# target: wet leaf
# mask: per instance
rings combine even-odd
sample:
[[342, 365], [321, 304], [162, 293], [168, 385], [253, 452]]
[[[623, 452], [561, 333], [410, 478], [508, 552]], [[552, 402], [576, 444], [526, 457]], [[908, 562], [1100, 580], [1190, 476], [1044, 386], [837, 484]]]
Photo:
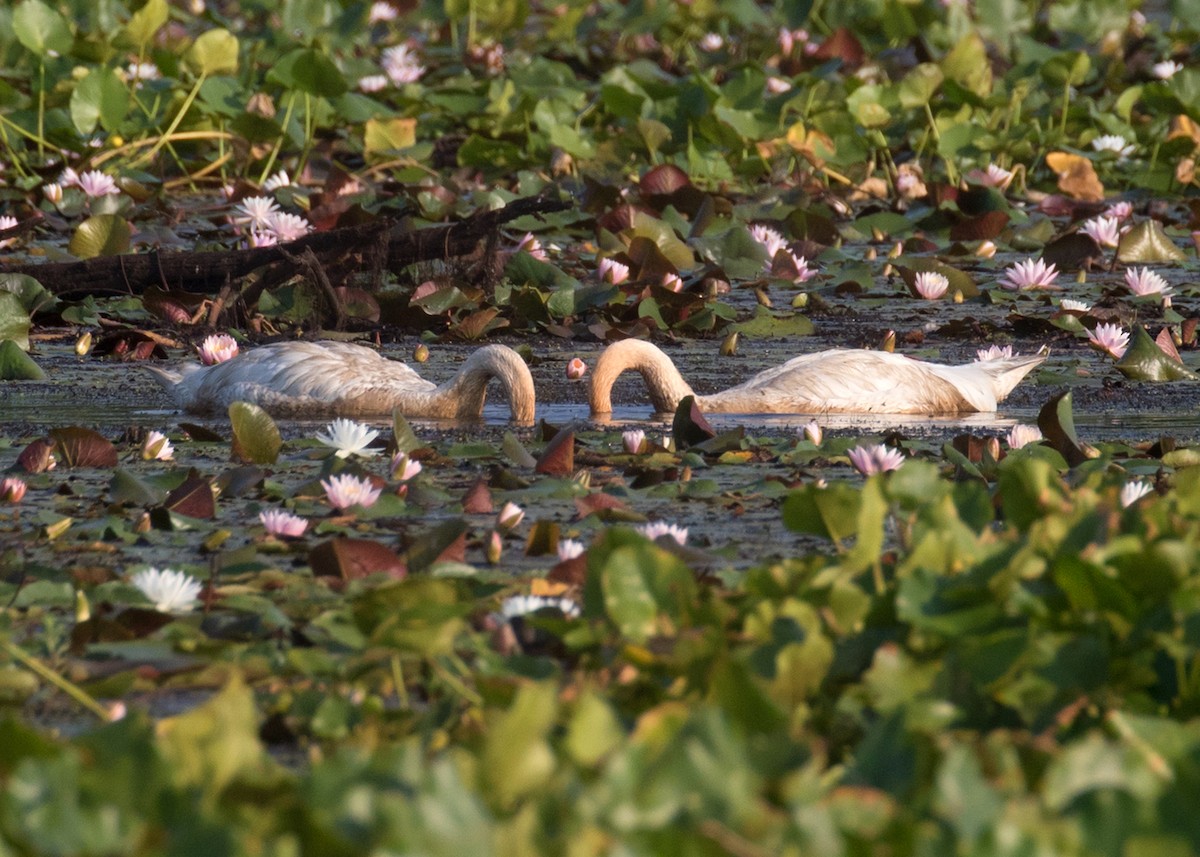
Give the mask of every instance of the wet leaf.
[[575, 436], [573, 429], [566, 428], [559, 431], [547, 445], [537, 462], [534, 469], [536, 473], [554, 476], [570, 476], [574, 471], [574, 458]]
[[463, 562], [465, 558], [466, 533], [468, 528], [467, 522], [459, 518], [453, 518], [443, 522], [424, 533], [405, 553], [405, 559], [409, 570], [418, 574], [441, 561]]
[[67, 19], [52, 8], [39, 0], [25, 0], [15, 6], [12, 12], [11, 23], [13, 33], [21, 44], [38, 58], [44, 58], [51, 52], [58, 54], [68, 54], [72, 46], [73, 39]]
[[92, 430], [80, 427], [69, 427], [51, 430], [49, 434], [57, 444], [57, 453], [68, 467], [115, 467], [118, 462], [117, 452], [113, 444], [106, 438]]
[[672, 425], [672, 435], [678, 448], [682, 450], [687, 449], [715, 437], [717, 433], [708, 422], [695, 400], [695, 396], [685, 396], [679, 403], [675, 412]]
[[151, 506], [161, 504], [167, 496], [167, 492], [140, 479], [135, 475], [124, 469], [116, 469], [109, 484], [109, 492], [113, 503], [140, 506]]
[[807, 316], [797, 313], [774, 313], [765, 306], [756, 306], [754, 315], [746, 321], [732, 325], [733, 330], [749, 338], [786, 338], [811, 335], [816, 331], [812, 322]]
[[807, 485], [789, 495], [783, 505], [783, 519], [785, 526], [794, 531], [818, 535], [837, 542], [856, 533], [861, 499], [860, 492], [848, 483], [837, 481], [822, 487]]
[[4, 339], [0, 344], [0, 380], [5, 381], [26, 380], [39, 381], [47, 379], [45, 373], [21, 348], [19, 344], [11, 339]]
[[56, 448], [56, 442], [50, 438], [33, 440], [25, 447], [19, 455], [16, 463], [18, 468], [28, 473], [40, 473], [46, 471], [56, 464], [53, 454]]
[[392, 416], [394, 453], [410, 453], [421, 447], [422, 443], [401, 411], [397, 408], [393, 412]]
[[1172, 241], [1165, 233], [1161, 224], [1156, 220], [1148, 220], [1135, 225], [1121, 237], [1117, 250], [1117, 260], [1125, 264], [1147, 263], [1171, 263], [1184, 261], [1187, 257]]
[[470, 487], [462, 499], [463, 513], [468, 514], [492, 514], [496, 511], [491, 492], [485, 480], [481, 476]]
[[502, 449], [506, 457], [519, 467], [532, 468], [536, 466], [538, 461], [524, 446], [513, 432], [506, 432], [502, 444]]
[[529, 556], [537, 556], [556, 555], [558, 543], [560, 538], [560, 525], [554, 521], [538, 520], [531, 529], [526, 541], [525, 554]]
[[383, 119], [371, 118], [365, 123], [364, 144], [364, 155], [368, 158], [384, 156], [412, 147], [416, 142], [417, 119], [406, 117]]
[[333, 577], [345, 581], [363, 578], [375, 574], [384, 574], [391, 578], [402, 579], [407, 575], [407, 569], [403, 560], [392, 550], [374, 540], [338, 537], [318, 544], [309, 553], [308, 561], [315, 576]]
[[1052, 398], [1039, 411], [1038, 426], [1049, 446], [1058, 451], [1072, 468], [1092, 457], [1077, 437], [1073, 417], [1073, 400], [1069, 391]]
[[255, 404], [244, 402], [233, 402], [228, 409], [233, 436], [231, 454], [236, 458], [247, 463], [264, 464], [274, 463], [277, 459], [282, 445], [282, 439], [277, 426], [267, 412]]
[[163, 506], [167, 511], [191, 518], [209, 520], [215, 517], [215, 499], [211, 484], [208, 480], [193, 472], [176, 488], [169, 493], [163, 502]]
[[69, 252], [83, 260], [103, 256], [119, 255], [128, 251], [130, 246], [131, 230], [129, 223], [122, 217], [112, 214], [99, 214], [90, 217], [78, 226], [68, 246]]
[[1160, 348], [1141, 325], [1135, 325], [1128, 348], [1123, 356], [1116, 364], [1116, 368], [1127, 377], [1134, 380], [1149, 381], [1200, 380], [1200, 376]]
[[1102, 262], [1105, 255], [1104, 251], [1091, 236], [1078, 232], [1074, 232], [1060, 237], [1047, 244], [1043, 249], [1042, 258], [1047, 265], [1054, 264], [1061, 273], [1087, 267], [1094, 263]]

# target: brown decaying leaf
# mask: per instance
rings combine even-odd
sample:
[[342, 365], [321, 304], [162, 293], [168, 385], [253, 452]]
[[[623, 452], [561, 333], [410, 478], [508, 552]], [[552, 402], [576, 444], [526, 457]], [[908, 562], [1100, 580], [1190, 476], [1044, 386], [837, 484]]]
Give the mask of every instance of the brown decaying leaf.
[[17, 458], [16, 466], [28, 473], [40, 473], [50, 469], [53, 463], [52, 455], [57, 444], [52, 438], [42, 438], [34, 441], [27, 445]]
[[1090, 160], [1083, 156], [1065, 152], [1051, 152], [1046, 157], [1046, 163], [1059, 175], [1058, 188], [1069, 196], [1076, 199], [1098, 202], [1105, 198], [1105, 190]]
[[597, 492], [581, 497], [575, 498], [574, 503], [578, 514], [581, 519], [608, 510], [619, 510], [624, 511], [629, 508], [623, 501], [611, 495], [601, 492]]
[[642, 194], [651, 196], [672, 194], [680, 189], [691, 185], [690, 178], [684, 170], [677, 166], [670, 164], [661, 164], [650, 169], [640, 180], [639, 189]]
[[582, 586], [585, 582], [587, 570], [587, 561], [586, 554], [571, 559], [560, 561], [548, 572], [546, 580], [553, 582], [565, 584], [569, 586]]
[[686, 396], [681, 401], [676, 410], [672, 426], [672, 435], [679, 449], [685, 449], [703, 442], [716, 436], [716, 432], [708, 422], [696, 402], [694, 396]]
[[851, 70], [856, 69], [862, 65], [865, 59], [865, 51], [862, 45], [855, 35], [847, 28], [843, 26], [831, 33], [817, 49], [813, 55], [813, 60], [824, 61], [831, 59], [840, 59], [846, 68]]
[[1155, 340], [1155, 344], [1169, 357], [1175, 361], [1182, 362], [1181, 357], [1177, 349], [1169, 328], [1163, 327]]
[[481, 476], [472, 485], [463, 497], [462, 502], [463, 512], [467, 514], [491, 514], [495, 512], [494, 502], [489, 488], [485, 480]]
[[210, 483], [193, 470], [182, 484], [169, 493], [163, 504], [166, 509], [192, 518], [203, 519], [212, 519], [215, 515], [215, 504], [213, 491]]
[[50, 430], [49, 434], [56, 442], [58, 446], [57, 450], [66, 465], [72, 467], [115, 467], [119, 461], [114, 445], [103, 436], [92, 430], [80, 427], [67, 427]]
[[382, 573], [394, 579], [402, 579], [407, 576], [407, 569], [403, 560], [391, 549], [373, 540], [337, 537], [317, 545], [310, 551], [308, 562], [315, 576], [331, 577], [343, 580], [351, 580]]
[[553, 476], [570, 476], [574, 471], [574, 453], [575, 439], [573, 429], [563, 429], [557, 433], [544, 450], [534, 469], [536, 473]]
[[997, 237], [1008, 224], [1010, 217], [1005, 211], [991, 211], [978, 216], [960, 221], [951, 226], [950, 233], [951, 240], [960, 241], [970, 241], [990, 239]]

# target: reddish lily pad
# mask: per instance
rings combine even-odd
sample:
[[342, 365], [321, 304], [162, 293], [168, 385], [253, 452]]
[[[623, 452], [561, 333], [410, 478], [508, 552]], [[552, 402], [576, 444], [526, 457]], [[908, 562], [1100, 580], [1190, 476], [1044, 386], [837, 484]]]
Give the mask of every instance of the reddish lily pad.
[[80, 427], [68, 427], [51, 430], [49, 434], [58, 443], [58, 451], [66, 465], [72, 467], [116, 467], [118, 460], [117, 452], [113, 444], [106, 438], [92, 430]]
[[547, 446], [538, 460], [534, 469], [536, 473], [555, 476], [570, 476], [574, 471], [574, 456], [575, 438], [574, 431], [570, 429], [564, 429], [559, 431]]
[[196, 519], [212, 519], [215, 515], [215, 501], [212, 484], [193, 470], [182, 483], [168, 494], [163, 503], [164, 508], [174, 513]]
[[310, 552], [308, 559], [314, 576], [335, 578], [345, 581], [363, 578], [375, 574], [384, 574], [391, 578], [402, 579], [408, 574], [405, 563], [393, 550], [373, 540], [338, 537], [316, 545]]

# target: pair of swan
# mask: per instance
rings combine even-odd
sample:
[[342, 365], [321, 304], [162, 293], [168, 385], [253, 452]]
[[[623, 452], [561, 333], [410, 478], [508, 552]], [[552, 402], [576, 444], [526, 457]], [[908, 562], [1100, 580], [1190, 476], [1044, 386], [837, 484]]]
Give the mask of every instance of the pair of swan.
[[[487, 345], [472, 353], [451, 380], [439, 386], [423, 379], [407, 365], [387, 359], [367, 347], [345, 343], [285, 342], [265, 345], [213, 366], [185, 365], [175, 371], [148, 367], [184, 410], [202, 412], [223, 409], [235, 401], [249, 401], [282, 416], [362, 416], [388, 414], [397, 409], [407, 416], [459, 419], [480, 418], [489, 381], [495, 378], [506, 391], [514, 421], [532, 422], [535, 408], [534, 382], [525, 361], [508, 346]], [[957, 366], [930, 363], [892, 353], [857, 349], [836, 349], [798, 356], [725, 391], [695, 397], [698, 406], [709, 413], [843, 413], [944, 414], [993, 410], [1029, 371], [1046, 359], [1044, 354], [974, 362]], [[630, 339], [611, 344], [597, 360], [590, 383], [589, 402], [592, 414], [610, 414], [612, 385], [625, 370], [640, 371], [657, 412], [672, 412], [684, 396], [695, 395], [668, 356], [651, 343]]]

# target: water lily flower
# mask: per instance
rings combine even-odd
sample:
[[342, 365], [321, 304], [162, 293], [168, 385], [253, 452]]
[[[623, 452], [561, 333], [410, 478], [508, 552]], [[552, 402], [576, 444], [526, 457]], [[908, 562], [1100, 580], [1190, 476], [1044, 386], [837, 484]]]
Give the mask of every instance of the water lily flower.
[[1128, 347], [1130, 335], [1117, 324], [1098, 324], [1094, 329], [1088, 332], [1089, 342], [1092, 346], [1111, 355], [1115, 359], [1121, 359]]
[[1014, 356], [1013, 350], [1011, 345], [1001, 346], [994, 344], [984, 349], [977, 349], [977, 358], [976, 362], [986, 362], [996, 360], [1008, 359]]
[[282, 169], [276, 173], [269, 177], [262, 185], [263, 190], [269, 192], [273, 192], [281, 188], [287, 187], [292, 184], [290, 177], [286, 170]]
[[513, 502], [509, 501], [502, 508], [497, 516], [497, 525], [504, 530], [510, 530], [518, 526], [525, 516], [524, 510]]
[[1153, 76], [1161, 80], [1168, 80], [1184, 68], [1183, 65], [1172, 60], [1166, 60], [1152, 65], [1150, 70]]
[[686, 544], [689, 529], [661, 521], [654, 521], [635, 527], [636, 531], [640, 533], [649, 540], [654, 541], [663, 536], [669, 536], [682, 546]]
[[259, 513], [259, 519], [268, 534], [275, 537], [287, 537], [294, 538], [302, 536], [308, 527], [307, 519], [282, 510], [272, 509]]
[[943, 296], [949, 288], [949, 280], [945, 275], [935, 272], [924, 271], [916, 274], [914, 281], [914, 288], [921, 297], [927, 300], [935, 300]]
[[1120, 135], [1102, 135], [1092, 139], [1091, 144], [1094, 150], [1101, 153], [1111, 153], [1116, 154], [1119, 161], [1125, 160], [1136, 151], [1136, 146]]
[[26, 494], [28, 484], [18, 477], [5, 477], [0, 483], [0, 501], [15, 504], [20, 502]]
[[1091, 305], [1085, 302], [1077, 300], [1064, 298], [1059, 302], [1059, 306], [1062, 311], [1086, 313], [1090, 311]]
[[501, 534], [493, 529], [490, 533], [485, 544], [485, 556], [490, 565], [494, 565], [498, 564], [501, 558], [503, 551], [503, 540]]
[[904, 463], [905, 457], [902, 451], [881, 445], [859, 446], [847, 452], [852, 464], [862, 475], [867, 476], [896, 470]]
[[427, 71], [407, 45], [400, 45], [383, 50], [382, 59], [383, 70], [396, 86], [418, 81]]
[[823, 439], [823, 430], [814, 418], [805, 424], [802, 430], [805, 437], [816, 446], [820, 446]]
[[774, 276], [787, 276], [797, 283], [805, 282], [817, 275], [817, 271], [809, 266], [807, 259], [802, 256], [798, 256], [790, 250], [786, 250], [780, 255], [775, 256], [769, 265], [768, 269]]
[[646, 441], [645, 432], [640, 429], [626, 430], [622, 434], [622, 439], [624, 450], [629, 454], [636, 454], [641, 451]]
[[781, 28], [778, 35], [778, 41], [780, 48], [781, 54], [786, 57], [791, 56], [795, 47], [799, 46], [807, 53], [810, 36], [807, 30], [802, 28], [800, 29], [790, 30], [786, 28]]
[[413, 459], [406, 453], [400, 452], [392, 458], [390, 470], [392, 479], [402, 482], [406, 482], [416, 477], [423, 469], [421, 463]]
[[975, 251], [975, 255], [980, 258], [990, 258], [994, 257], [998, 249], [995, 243], [990, 240], [983, 240], [978, 246]]
[[263, 231], [251, 230], [247, 240], [247, 246], [252, 249], [262, 247], [273, 246], [278, 244], [279, 240], [275, 233], [270, 231]]
[[264, 196], [251, 196], [243, 199], [235, 208], [235, 213], [232, 219], [235, 224], [246, 225], [250, 231], [260, 230], [267, 230], [271, 228], [271, 217], [281, 210], [276, 201], [272, 197]]
[[674, 273], [668, 273], [663, 276], [662, 284], [665, 288], [673, 292], [681, 292], [683, 289], [683, 282], [680, 276]]
[[1128, 508], [1140, 499], [1153, 491], [1153, 487], [1148, 483], [1142, 480], [1133, 480], [1124, 484], [1121, 489], [1119, 498], [1122, 508]]
[[912, 200], [923, 198], [927, 195], [928, 191], [927, 187], [923, 180], [923, 174], [919, 169], [906, 164], [901, 166], [895, 180], [895, 187], [897, 192], [903, 199]]
[[1131, 203], [1127, 201], [1120, 201], [1108, 206], [1103, 213], [1103, 216], [1113, 218], [1119, 221], [1129, 220], [1133, 213], [1133, 207]]
[[1019, 449], [1026, 445], [1043, 440], [1043, 435], [1040, 429], [1036, 426], [1025, 424], [1017, 424], [1010, 429], [1007, 436], [1007, 441], [1010, 449]]
[[767, 266], [769, 271], [771, 261], [779, 251], [787, 248], [787, 242], [779, 232], [772, 228], [764, 225], [751, 225], [750, 230], [751, 237], [762, 246], [766, 252], [768, 257]]
[[144, 81], [155, 80], [161, 78], [161, 73], [157, 65], [152, 62], [130, 62], [126, 68], [126, 77], [136, 85]]
[[585, 547], [580, 541], [568, 539], [560, 539], [557, 545], [557, 556], [560, 562], [568, 561], [584, 554]]
[[597, 270], [598, 277], [601, 282], [605, 282], [613, 284], [619, 284], [625, 282], [629, 277], [630, 271], [628, 266], [622, 263], [606, 257], [599, 260]]
[[270, 231], [274, 233], [279, 242], [289, 242], [304, 236], [311, 231], [311, 224], [305, 219], [297, 215], [285, 212], [276, 212], [270, 216], [268, 227]]
[[239, 349], [237, 341], [231, 336], [224, 334], [217, 334], [206, 337], [199, 348], [199, 357], [202, 364], [207, 366], [225, 362], [237, 356]]
[[151, 567], [139, 572], [132, 577], [131, 582], [154, 606], [155, 610], [163, 613], [190, 612], [194, 607], [202, 588], [200, 581], [190, 575], [176, 570], [155, 568]]
[[42, 192], [46, 200], [57, 206], [63, 199], [63, 186], [57, 182], [53, 182], [42, 186]]
[[574, 600], [564, 597], [557, 597], [534, 595], [521, 595], [508, 597], [502, 602], [500, 612], [504, 619], [509, 620], [533, 614], [545, 609], [553, 609], [558, 611], [566, 617], [571, 618], [579, 616], [581, 612], [580, 606]]
[[578, 380], [583, 378], [587, 371], [587, 365], [583, 360], [577, 357], [573, 357], [568, 363], [566, 367], [566, 375], [569, 380]]
[[367, 448], [378, 436], [380, 432], [354, 420], [339, 418], [332, 421], [326, 428], [325, 432], [317, 434], [316, 439], [322, 443], [335, 449], [335, 457], [346, 458], [352, 455], [358, 455], [362, 457], [373, 457], [378, 451]]
[[776, 95], [788, 92], [793, 89], [793, 84], [791, 80], [778, 76], [769, 76], [765, 83], [765, 88], [768, 94]]
[[166, 435], [156, 430], [151, 430], [145, 437], [142, 448], [142, 457], [146, 460], [155, 460], [168, 461], [173, 459], [173, 447]]
[[1120, 223], [1116, 218], [1100, 216], [1086, 221], [1080, 229], [1082, 233], [1090, 236], [1102, 247], [1116, 247], [1119, 243], [1122, 231]]
[[[15, 217], [4, 215], [0, 217], [0, 230], [10, 229], [18, 225], [19, 221]], [[17, 237], [11, 237], [0, 240], [0, 249], [10, 246], [16, 243]]]
[[369, 478], [359, 478], [349, 474], [340, 474], [320, 482], [326, 493], [328, 502], [339, 511], [343, 511], [355, 505], [369, 507], [378, 501], [383, 489], [375, 487]]
[[1015, 263], [1004, 271], [1004, 277], [1000, 282], [1001, 287], [1007, 290], [1024, 290], [1054, 288], [1053, 284], [1059, 273], [1054, 263], [1047, 265], [1042, 258]]
[[389, 84], [389, 78], [383, 74], [364, 76], [358, 79], [357, 86], [360, 91], [367, 93], [374, 93], [379, 92], [386, 88]]
[[1160, 294], [1165, 295], [1170, 293], [1171, 289], [1164, 278], [1147, 267], [1141, 268], [1131, 268], [1126, 271], [1124, 276], [1127, 287], [1136, 295], [1143, 296], [1154, 294]]
[[112, 177], [98, 170], [92, 170], [79, 175], [77, 183], [81, 190], [90, 198], [119, 194], [120, 191]]
[[1014, 178], [1015, 173], [990, 163], [985, 170], [973, 170], [967, 173], [966, 178], [974, 183], [988, 187], [994, 187], [1000, 190], [1006, 189]]
[[713, 32], [709, 32], [702, 36], [698, 44], [701, 50], [708, 52], [714, 52], [720, 50], [724, 44], [724, 40], [720, 34]]
[[378, 0], [371, 4], [368, 16], [368, 23], [371, 24], [394, 21], [398, 18], [399, 14], [398, 10], [389, 3]]
[[548, 261], [548, 256], [543, 246], [538, 238], [528, 231], [518, 243], [517, 250], [525, 252], [532, 257], [541, 261]]

